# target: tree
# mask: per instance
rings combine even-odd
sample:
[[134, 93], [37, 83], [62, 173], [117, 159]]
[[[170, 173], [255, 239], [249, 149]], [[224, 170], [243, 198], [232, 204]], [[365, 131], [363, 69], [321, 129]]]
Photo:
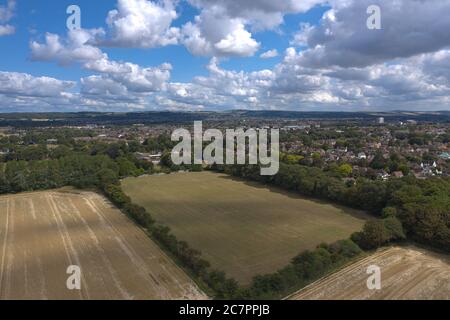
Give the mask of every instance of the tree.
[[395, 217], [397, 213], [397, 209], [395, 207], [389, 206], [390, 207], [385, 207], [382, 211], [382, 217], [385, 218], [391, 217]]
[[117, 172], [114, 172], [114, 171], [110, 169], [104, 168], [105, 169], [101, 169], [98, 173], [99, 186], [105, 186], [113, 184], [117, 184], [118, 182], [119, 181]]
[[138, 175], [143, 172], [141, 171], [136, 167], [134, 163], [125, 157], [120, 157], [116, 159], [116, 161], [119, 167], [119, 176], [121, 177], [134, 176], [138, 176]]
[[62, 145], [61, 145], [51, 151], [50, 156], [53, 159], [59, 159], [63, 157], [69, 156], [72, 152], [72, 151], [69, 147]]
[[325, 248], [319, 248], [314, 251], [306, 251], [302, 253], [298, 256], [294, 258], [292, 262], [297, 272], [301, 277], [309, 279], [313, 278], [319, 274], [323, 273], [327, 269], [331, 263], [331, 254]]
[[362, 251], [356, 243], [349, 239], [344, 239], [346, 240], [341, 240], [328, 246], [328, 250], [333, 254], [333, 259], [334, 261], [338, 261], [341, 257], [348, 258], [352, 258], [360, 254]]
[[387, 218], [383, 220], [384, 226], [387, 231], [388, 235], [388, 241], [395, 241], [402, 240], [406, 239], [402, 224], [399, 219], [392, 215], [387, 217]]
[[352, 166], [349, 164], [341, 164], [343, 165], [339, 166], [338, 171], [342, 176], [347, 177], [348, 177], [352, 174], [353, 170]]
[[352, 240], [358, 244], [361, 248], [366, 249], [374, 249], [379, 247], [385, 244], [389, 240], [389, 236], [384, 224], [382, 220], [370, 220], [365, 224], [362, 232], [359, 232], [352, 235]]
[[376, 170], [380, 170], [385, 168], [386, 164], [386, 161], [383, 156], [381, 152], [377, 152], [374, 157], [374, 158], [370, 164], [370, 167]]

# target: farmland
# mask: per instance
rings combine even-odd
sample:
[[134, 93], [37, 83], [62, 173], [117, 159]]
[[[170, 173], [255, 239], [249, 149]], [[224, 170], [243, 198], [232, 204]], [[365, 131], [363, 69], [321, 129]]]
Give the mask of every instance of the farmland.
[[[361, 300], [365, 299], [390, 300], [431, 299], [431, 300], [450, 299], [450, 260], [448, 256], [435, 254], [422, 249], [411, 247], [402, 248], [397, 247], [383, 249], [378, 252], [310, 285], [288, 298], [294, 300], [316, 300], [320, 299], [331, 300]], [[369, 276], [366, 272], [369, 265], [378, 265], [381, 270], [381, 290], [368, 290], [366, 283]]]
[[[66, 189], [44, 192], [27, 193], [0, 197], [0, 299], [98, 299], [102, 300], [115, 299], [202, 299], [207, 298], [188, 277], [148, 238], [146, 234], [123, 215], [104, 198], [94, 193]], [[66, 283], [69, 276], [66, 272], [68, 267], [74, 265], [81, 268], [81, 290], [68, 290]]]
[[169, 226], [177, 238], [188, 242], [193, 248], [201, 251], [204, 258], [210, 262], [212, 266], [223, 271], [243, 284], [248, 284], [255, 275], [271, 273], [288, 264], [293, 257], [307, 249], [313, 249], [322, 242], [330, 243], [342, 239], [348, 238], [350, 234], [361, 229], [367, 216], [361, 212], [299, 197], [294, 194], [256, 184], [233, 179], [225, 175], [208, 172], [200, 173], [183, 173], [160, 176], [149, 176], [137, 178], [129, 178], [122, 181], [122, 187], [134, 203], [144, 206], [157, 221]]

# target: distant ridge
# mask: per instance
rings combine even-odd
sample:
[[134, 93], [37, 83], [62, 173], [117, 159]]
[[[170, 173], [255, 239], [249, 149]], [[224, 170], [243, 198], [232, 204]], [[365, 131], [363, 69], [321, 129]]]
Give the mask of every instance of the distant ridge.
[[18, 127], [27, 126], [39, 127], [73, 125], [84, 125], [88, 124], [109, 125], [153, 124], [162, 123], [183, 123], [197, 121], [205, 121], [243, 119], [264, 119], [297, 120], [330, 120], [334, 119], [349, 120], [365, 120], [370, 121], [382, 116], [388, 121], [401, 121], [412, 120], [428, 122], [450, 122], [450, 111], [401, 111], [379, 112], [348, 112], [338, 111], [334, 112], [318, 111], [270, 111], [230, 110], [218, 112], [210, 111], [192, 112], [155, 111], [118, 113], [108, 112], [80, 112], [58, 113], [54, 112], [50, 113], [0, 113], [0, 126], [14, 126]]

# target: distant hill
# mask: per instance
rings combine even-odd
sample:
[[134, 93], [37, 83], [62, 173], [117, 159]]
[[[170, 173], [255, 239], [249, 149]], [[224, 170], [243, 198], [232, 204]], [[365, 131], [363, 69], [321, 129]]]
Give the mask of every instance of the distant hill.
[[450, 122], [450, 111], [422, 112], [397, 111], [389, 112], [307, 112], [285, 111], [260, 111], [235, 110], [223, 112], [141, 112], [119, 113], [84, 112], [76, 113], [8, 113], [0, 114], [0, 126], [31, 127], [61, 126], [68, 125], [84, 125], [89, 124], [106, 125], [111, 124], [120, 125], [143, 124], [172, 123], [184, 123], [203, 120], [262, 119], [313, 120], [330, 120], [334, 119], [363, 120], [371, 121], [379, 117], [384, 117], [386, 121], [399, 121], [414, 120], [424, 122]]

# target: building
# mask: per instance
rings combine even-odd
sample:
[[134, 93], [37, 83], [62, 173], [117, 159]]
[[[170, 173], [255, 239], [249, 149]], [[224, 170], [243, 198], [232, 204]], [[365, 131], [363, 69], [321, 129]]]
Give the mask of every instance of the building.
[[290, 126], [286, 126], [282, 128], [282, 130], [287, 131], [291, 131], [302, 130], [309, 129], [312, 127], [309, 125], [294, 125]]
[[377, 174], [377, 176], [378, 178], [384, 181], [387, 181], [389, 179], [390, 175], [386, 172], [383, 170], [381, 171]]
[[424, 176], [429, 176], [442, 175], [443, 171], [439, 168], [436, 162], [431, 163], [433, 164], [421, 163], [421, 165], [420, 166], [422, 170], [421, 175]]
[[446, 152], [444, 152], [440, 154], [439, 157], [445, 160], [450, 160], [450, 153]]
[[139, 160], [147, 161], [152, 163], [155, 165], [161, 164], [160, 163], [162, 155], [161, 153], [156, 154], [142, 153], [137, 152], [136, 154], [135, 152], [135, 157]]
[[385, 118], [384, 117], [380, 117], [377, 119], [377, 123], [381, 125], [385, 123]]
[[404, 174], [400, 171], [396, 171], [392, 173], [392, 176], [396, 178], [403, 178], [404, 176]]
[[50, 145], [54, 145], [58, 144], [58, 140], [56, 139], [48, 139], [47, 138], [46, 143]]

